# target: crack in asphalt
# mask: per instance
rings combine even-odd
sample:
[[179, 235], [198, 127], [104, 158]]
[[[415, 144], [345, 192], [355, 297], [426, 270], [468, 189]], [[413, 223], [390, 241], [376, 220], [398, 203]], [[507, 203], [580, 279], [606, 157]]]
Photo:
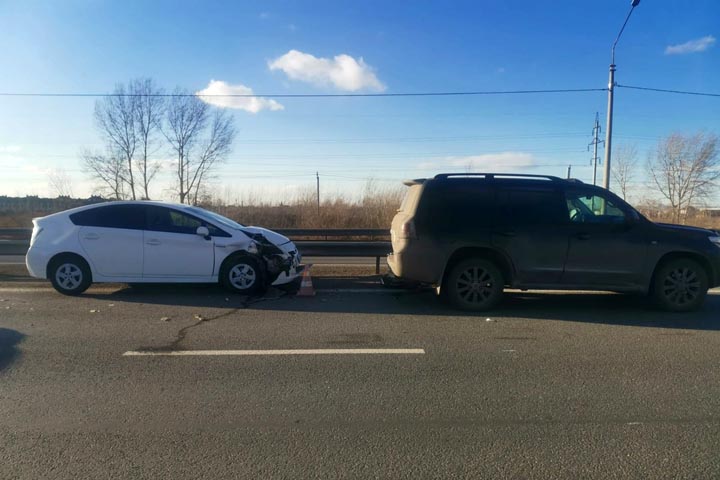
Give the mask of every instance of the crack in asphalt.
[[247, 297], [240, 302], [242, 306], [231, 309], [218, 315], [211, 317], [204, 317], [198, 314], [199, 320], [193, 324], [181, 328], [176, 335], [174, 340], [168, 344], [160, 346], [150, 346], [136, 348], [140, 351], [150, 351], [159, 352], [183, 350], [180, 344], [185, 341], [188, 333], [194, 328], [206, 323], [224, 318], [245, 309], [254, 304], [269, 300], [276, 300], [287, 295], [285, 291], [276, 296], [272, 297], [264, 297], [251, 298]]

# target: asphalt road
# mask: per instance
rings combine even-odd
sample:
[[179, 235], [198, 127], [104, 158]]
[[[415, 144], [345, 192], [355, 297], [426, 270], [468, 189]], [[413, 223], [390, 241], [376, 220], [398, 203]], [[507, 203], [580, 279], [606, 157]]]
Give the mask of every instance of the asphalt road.
[[[429, 291], [383, 292], [369, 279], [315, 280], [321, 290], [316, 297], [301, 298], [274, 291], [261, 300], [230, 296], [212, 286], [155, 286], [138, 290], [123, 286], [96, 286], [79, 298], [61, 297], [42, 283], [7, 282], [0, 284], [0, 477], [9, 478], [447, 478], [720, 478], [720, 295], [711, 295], [704, 311], [682, 316], [650, 310], [641, 299], [613, 294], [513, 294], [491, 315], [463, 315], [443, 308]], [[291, 349], [423, 349], [424, 354], [201, 356], [122, 356], [129, 351], [162, 353], [207, 350], [286, 350]]]

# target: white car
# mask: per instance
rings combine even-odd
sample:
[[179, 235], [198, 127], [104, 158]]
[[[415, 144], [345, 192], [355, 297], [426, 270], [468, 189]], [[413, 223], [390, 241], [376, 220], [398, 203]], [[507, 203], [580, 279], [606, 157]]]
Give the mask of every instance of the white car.
[[194, 206], [148, 201], [118, 201], [80, 207], [33, 220], [34, 227], [26, 260], [28, 271], [33, 277], [49, 279], [56, 290], [62, 294], [75, 295], [82, 293], [94, 282], [133, 283], [220, 283], [230, 290], [245, 294], [261, 293], [268, 286], [290, 283], [302, 273], [301, 256], [293, 242], [278, 233], [258, 227], [247, 227], [218, 214]]

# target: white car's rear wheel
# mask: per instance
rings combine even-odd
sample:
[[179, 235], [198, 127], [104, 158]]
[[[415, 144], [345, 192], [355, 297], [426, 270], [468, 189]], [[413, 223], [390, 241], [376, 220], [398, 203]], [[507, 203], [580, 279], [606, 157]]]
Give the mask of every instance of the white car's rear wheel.
[[48, 270], [49, 278], [54, 288], [60, 293], [66, 295], [78, 295], [84, 292], [92, 283], [91, 273], [88, 265], [82, 258], [76, 255], [63, 255], [53, 259], [50, 264]]

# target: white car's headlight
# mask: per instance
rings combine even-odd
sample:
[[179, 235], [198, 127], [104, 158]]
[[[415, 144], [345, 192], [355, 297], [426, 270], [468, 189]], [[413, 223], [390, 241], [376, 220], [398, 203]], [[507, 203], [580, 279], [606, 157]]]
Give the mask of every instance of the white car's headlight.
[[720, 247], [720, 236], [712, 236], [708, 237], [708, 239], [717, 246]]

